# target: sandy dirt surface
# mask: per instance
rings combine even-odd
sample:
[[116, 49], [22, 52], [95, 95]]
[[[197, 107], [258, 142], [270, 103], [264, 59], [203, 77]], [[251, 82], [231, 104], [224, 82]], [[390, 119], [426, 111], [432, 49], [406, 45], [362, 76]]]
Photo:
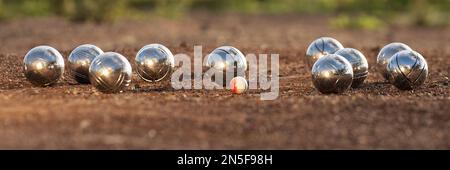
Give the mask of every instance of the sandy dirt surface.
[[[124, 21], [112, 24], [71, 23], [58, 18], [23, 19], [0, 23], [0, 148], [39, 149], [130, 149], [349, 149], [450, 149], [450, 91], [448, 85], [450, 66], [450, 28], [419, 28], [393, 27], [378, 31], [340, 30], [327, 27], [327, 17], [317, 17], [288, 15], [284, 16], [197, 15], [180, 20], [153, 19], [146, 21]], [[150, 84], [140, 80], [134, 71], [131, 87], [121, 94], [102, 94], [89, 85], [79, 85], [67, 75], [52, 87], [34, 87], [25, 79], [22, 69], [23, 55], [35, 45], [48, 44], [60, 50], [66, 59], [72, 49], [83, 43], [92, 43], [107, 51], [121, 52], [132, 62], [138, 49], [149, 43], [161, 43], [166, 45], [175, 53], [185, 53], [192, 56], [194, 45], [203, 45], [203, 55], [222, 45], [233, 45], [246, 54], [251, 53], [280, 54], [280, 97], [272, 101], [260, 101], [260, 90], [252, 90], [242, 95], [234, 95], [225, 90], [175, 90], [163, 83]], [[361, 88], [350, 90], [343, 94], [324, 95], [317, 92], [312, 85], [310, 75], [303, 60], [306, 49], [310, 42], [321, 36], [331, 36], [341, 41], [345, 46], [360, 49], [367, 57], [370, 67], [369, 77]], [[384, 45], [393, 41], [405, 42], [427, 59], [429, 67], [429, 78], [422, 87], [411, 91], [400, 91], [383, 81], [374, 67], [378, 50]]]

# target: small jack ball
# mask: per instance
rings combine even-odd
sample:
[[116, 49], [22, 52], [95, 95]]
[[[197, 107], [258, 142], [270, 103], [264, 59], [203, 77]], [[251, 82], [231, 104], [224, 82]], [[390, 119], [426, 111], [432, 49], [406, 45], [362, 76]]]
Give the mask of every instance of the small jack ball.
[[248, 89], [248, 84], [245, 78], [239, 76], [234, 78], [233, 78], [230, 83], [230, 88], [232, 93], [237, 94], [241, 94], [247, 91]]

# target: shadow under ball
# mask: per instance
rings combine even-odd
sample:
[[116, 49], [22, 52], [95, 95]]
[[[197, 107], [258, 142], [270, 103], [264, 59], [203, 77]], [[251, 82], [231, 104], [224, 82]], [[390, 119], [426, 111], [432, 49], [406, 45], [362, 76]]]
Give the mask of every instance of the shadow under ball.
[[318, 39], [317, 39], [311, 43], [307, 49], [306, 56], [306, 62], [309, 68], [311, 69], [314, 63], [321, 57], [329, 54], [333, 54], [337, 51], [344, 48], [342, 44], [340, 42], [333, 38], [329, 37], [322, 37]]
[[312, 72], [312, 76], [313, 84], [316, 89], [322, 93], [326, 94], [331, 93], [341, 93], [349, 89], [352, 83], [353, 77], [353, 72], [351, 64], [343, 57], [339, 55], [334, 54], [330, 54], [322, 57], [313, 65]]
[[161, 81], [169, 77], [173, 71], [175, 64], [174, 57], [170, 50], [164, 46], [160, 44], [151, 44], [143, 47], [136, 55], [135, 60], [138, 75], [144, 80], [148, 82], [156, 82]]
[[109, 93], [121, 92], [125, 87], [129, 86], [131, 82], [132, 70], [131, 65], [125, 57], [120, 54], [113, 52], [106, 52], [96, 57], [92, 62], [89, 68], [89, 76], [91, 84], [98, 90], [102, 92]]
[[401, 90], [411, 90], [421, 85], [426, 81], [428, 74], [428, 66], [426, 61], [421, 54], [411, 50], [405, 50], [395, 54], [389, 61], [388, 66], [387, 64], [388, 79], [394, 86]]
[[339, 55], [343, 57], [349, 61], [352, 66], [353, 72], [353, 78], [352, 87], [354, 88], [358, 87], [364, 82], [368, 75], [368, 64], [367, 60], [363, 54], [359, 51], [355, 49], [351, 48], [343, 48], [345, 49], [338, 50], [335, 54]]
[[383, 47], [380, 51], [377, 57], [377, 66], [376, 66], [378, 71], [382, 76], [385, 80], [388, 80], [388, 73], [386, 69], [386, 67], [391, 57], [398, 52], [405, 50], [413, 50], [407, 45], [402, 43], [396, 42], [392, 43], [391, 43]]
[[[223, 46], [218, 48], [217, 48], [211, 52], [208, 56], [204, 65], [208, 69], [214, 69], [218, 71], [223, 73], [222, 76], [223, 80], [222, 81], [222, 86], [226, 86], [231, 80], [233, 78], [237, 76], [244, 76], [247, 69], [247, 61], [243, 53], [234, 47], [228, 46]], [[217, 82], [215, 77], [212, 75], [213, 81]], [[231, 75], [228, 80], [226, 75]]]
[[23, 61], [24, 63], [24, 74], [28, 81], [37, 86], [48, 86], [57, 82], [62, 76], [64, 72], [64, 60], [61, 54], [57, 50], [52, 47], [48, 46], [39, 46], [30, 50], [25, 56]]
[[103, 54], [103, 52], [99, 47], [89, 44], [85, 44], [80, 46], [79, 46], [72, 51], [68, 58], [68, 65], [70, 70], [70, 74], [78, 83], [82, 83], [85, 84], [90, 83], [89, 78], [89, 68], [91, 63], [94, 59], [96, 57], [101, 54]]

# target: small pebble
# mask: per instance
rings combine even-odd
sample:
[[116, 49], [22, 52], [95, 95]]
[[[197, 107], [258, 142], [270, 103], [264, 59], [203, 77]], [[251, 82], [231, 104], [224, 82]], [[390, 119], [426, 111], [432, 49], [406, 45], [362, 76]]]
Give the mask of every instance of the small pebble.
[[448, 77], [444, 77], [443, 84], [443, 85], [448, 86], [449, 77], [448, 79]]

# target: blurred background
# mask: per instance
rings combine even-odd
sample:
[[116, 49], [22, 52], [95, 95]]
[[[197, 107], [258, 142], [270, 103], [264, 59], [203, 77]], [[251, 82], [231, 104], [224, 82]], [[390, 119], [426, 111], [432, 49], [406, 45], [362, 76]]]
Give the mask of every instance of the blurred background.
[[154, 17], [161, 17], [178, 20], [187, 16], [187, 14], [197, 11], [204, 11], [216, 13], [242, 13], [252, 15], [277, 15], [290, 14], [313, 15], [323, 15], [331, 17], [328, 24], [334, 28], [375, 29], [381, 29], [387, 26], [396, 25], [416, 26], [425, 27], [443, 27], [448, 25], [450, 20], [450, 0], [332, 0], [0, 0], [0, 22], [10, 21], [18, 18], [29, 17], [60, 16], [74, 22], [115, 22], [119, 20], [135, 20], [146, 19]]

